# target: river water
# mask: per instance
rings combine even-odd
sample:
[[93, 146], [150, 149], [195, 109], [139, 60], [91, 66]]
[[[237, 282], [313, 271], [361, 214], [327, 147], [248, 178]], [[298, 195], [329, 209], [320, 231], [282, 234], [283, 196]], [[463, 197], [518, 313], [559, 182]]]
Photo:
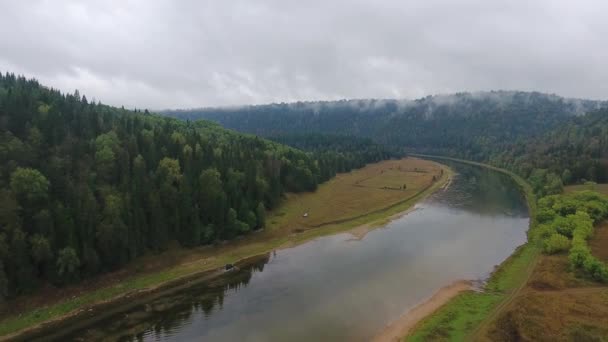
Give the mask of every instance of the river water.
[[60, 337], [61, 340], [194, 341], [366, 341], [376, 334], [386, 325], [442, 287], [461, 279], [482, 281], [525, 240], [529, 219], [524, 199], [511, 179], [499, 173], [463, 164], [449, 164], [457, 172], [451, 184], [418, 204], [412, 212], [358, 239], [347, 233], [319, 238], [299, 246], [251, 259], [242, 265], [239, 270], [132, 307]]

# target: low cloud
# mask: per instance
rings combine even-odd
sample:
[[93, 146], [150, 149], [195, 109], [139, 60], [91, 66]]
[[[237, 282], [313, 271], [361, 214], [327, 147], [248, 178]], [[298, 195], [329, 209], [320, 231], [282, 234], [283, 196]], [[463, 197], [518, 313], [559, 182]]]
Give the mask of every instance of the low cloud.
[[0, 71], [11, 71], [38, 78], [44, 83], [65, 91], [78, 89], [89, 97], [118, 106], [158, 109], [251, 104], [308, 100], [334, 100], [344, 98], [416, 98], [431, 94], [500, 89], [535, 90], [571, 97], [605, 99], [608, 91], [607, 45], [608, 23], [605, 19], [608, 3], [601, 1], [457, 1], [291, 1], [279, 0], [257, 1], [142, 1], [1, 1], [0, 24], [4, 32], [0, 37]]

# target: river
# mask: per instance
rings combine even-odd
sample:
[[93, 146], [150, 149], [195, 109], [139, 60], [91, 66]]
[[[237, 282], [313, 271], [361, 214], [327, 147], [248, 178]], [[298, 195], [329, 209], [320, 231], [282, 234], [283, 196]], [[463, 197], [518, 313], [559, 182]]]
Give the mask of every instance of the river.
[[482, 281], [525, 240], [529, 220], [525, 201], [511, 178], [497, 172], [457, 163], [447, 163], [457, 172], [451, 185], [417, 204], [412, 212], [358, 239], [347, 233], [319, 238], [296, 247], [278, 251], [246, 261], [237, 271], [228, 272], [222, 276], [131, 307], [104, 319], [61, 336], [60, 340], [189, 341], [363, 341], [370, 339], [389, 323], [444, 286], [461, 279]]

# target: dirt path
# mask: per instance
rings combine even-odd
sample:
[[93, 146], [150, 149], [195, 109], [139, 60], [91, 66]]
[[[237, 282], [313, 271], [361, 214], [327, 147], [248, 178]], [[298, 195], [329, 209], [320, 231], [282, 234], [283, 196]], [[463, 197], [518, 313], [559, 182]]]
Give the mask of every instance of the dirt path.
[[469, 290], [473, 287], [470, 281], [460, 280], [440, 289], [435, 294], [404, 314], [385, 328], [377, 335], [373, 339], [374, 342], [380, 342], [399, 341], [402, 337], [407, 335], [412, 328], [419, 322], [426, 317], [431, 314], [461, 292]]

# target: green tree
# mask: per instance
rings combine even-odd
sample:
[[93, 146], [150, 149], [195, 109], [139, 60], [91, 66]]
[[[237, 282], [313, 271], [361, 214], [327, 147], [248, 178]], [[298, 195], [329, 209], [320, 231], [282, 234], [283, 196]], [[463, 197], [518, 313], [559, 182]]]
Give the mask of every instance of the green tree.
[[566, 236], [556, 233], [550, 236], [544, 243], [543, 248], [544, 252], [548, 254], [553, 254], [568, 251], [570, 247], [570, 240]]
[[41, 235], [36, 234], [30, 237], [31, 251], [32, 259], [39, 265], [44, 264], [53, 259], [53, 255], [49, 241]]
[[264, 202], [259, 202], [256, 209], [257, 224], [257, 228], [261, 229], [265, 227], [266, 225], [266, 209], [263, 203]]
[[565, 169], [563, 172], [561, 177], [563, 184], [568, 184], [572, 182], [572, 174], [570, 170], [569, 169]]
[[18, 168], [11, 174], [10, 185], [13, 193], [26, 204], [38, 203], [47, 199], [49, 188], [49, 182], [44, 175], [37, 170], [30, 168]]
[[245, 217], [245, 223], [247, 224], [248, 228], [245, 232], [255, 229], [257, 226], [257, 218], [253, 211], [250, 211], [250, 210], [246, 212]]
[[128, 228], [124, 222], [122, 215], [123, 205], [121, 198], [116, 195], [107, 195], [104, 200], [105, 204], [102, 215], [102, 219], [100, 223], [97, 227], [97, 231], [96, 235], [100, 253], [106, 264], [113, 266], [126, 262], [128, 258], [127, 250], [128, 242]]
[[58, 270], [58, 274], [66, 280], [72, 280], [78, 276], [78, 269], [80, 265], [80, 260], [76, 251], [70, 247], [66, 247], [59, 251], [57, 259], [56, 264]]
[[8, 290], [9, 284], [8, 278], [5, 271], [4, 264], [1, 260], [0, 262], [0, 304], [3, 304], [6, 300], [8, 298], [9, 294]]

